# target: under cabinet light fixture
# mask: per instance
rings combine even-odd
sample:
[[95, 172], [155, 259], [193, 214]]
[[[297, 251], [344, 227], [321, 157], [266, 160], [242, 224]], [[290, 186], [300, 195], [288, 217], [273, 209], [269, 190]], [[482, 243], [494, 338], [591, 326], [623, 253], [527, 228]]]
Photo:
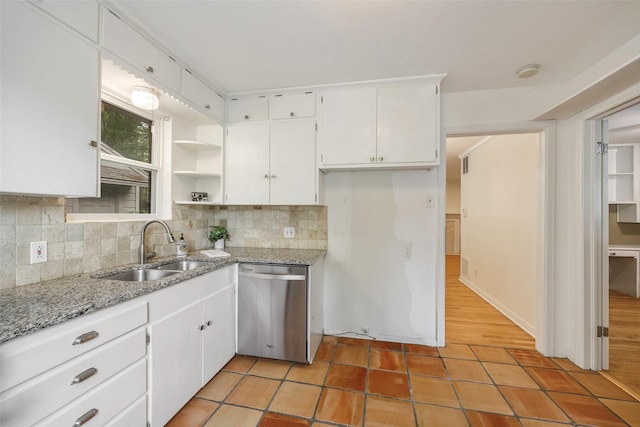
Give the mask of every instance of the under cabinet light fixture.
[[131, 88], [131, 101], [133, 105], [139, 108], [146, 110], [156, 110], [159, 106], [159, 96], [158, 92], [148, 87], [140, 86], [136, 86]]

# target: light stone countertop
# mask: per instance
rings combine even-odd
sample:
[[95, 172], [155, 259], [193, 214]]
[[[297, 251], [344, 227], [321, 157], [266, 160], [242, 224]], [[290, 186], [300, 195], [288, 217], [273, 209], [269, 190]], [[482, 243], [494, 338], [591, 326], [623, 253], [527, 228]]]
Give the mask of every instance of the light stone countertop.
[[[112, 306], [238, 262], [274, 264], [312, 265], [327, 253], [323, 250], [282, 249], [274, 248], [233, 248], [229, 247], [224, 250], [232, 256], [223, 258], [209, 258], [198, 251], [190, 253], [186, 260], [209, 261], [211, 264], [160, 279], [141, 282], [122, 281], [99, 278], [115, 273], [138, 269], [140, 265], [134, 264], [88, 274], [69, 277], [17, 287], [0, 291], [0, 344], [5, 342], [98, 310]], [[168, 257], [145, 264], [145, 268], [152, 268], [185, 258]]]

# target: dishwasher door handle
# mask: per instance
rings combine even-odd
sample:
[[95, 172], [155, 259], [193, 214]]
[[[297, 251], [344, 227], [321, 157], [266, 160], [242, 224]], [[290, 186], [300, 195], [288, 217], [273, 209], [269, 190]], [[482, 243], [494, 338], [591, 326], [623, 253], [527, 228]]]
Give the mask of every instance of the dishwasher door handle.
[[241, 276], [255, 278], [271, 280], [306, 280], [306, 275], [297, 275], [275, 274], [264, 273], [244, 272], [242, 271], [238, 273]]

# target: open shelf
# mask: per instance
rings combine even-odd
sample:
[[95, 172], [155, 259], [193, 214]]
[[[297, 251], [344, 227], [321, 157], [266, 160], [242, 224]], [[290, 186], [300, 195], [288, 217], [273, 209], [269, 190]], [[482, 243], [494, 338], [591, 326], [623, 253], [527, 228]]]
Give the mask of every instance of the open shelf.
[[186, 140], [175, 140], [174, 143], [179, 146], [189, 149], [194, 150], [209, 150], [220, 149], [222, 148], [220, 144], [201, 142], [202, 141]]

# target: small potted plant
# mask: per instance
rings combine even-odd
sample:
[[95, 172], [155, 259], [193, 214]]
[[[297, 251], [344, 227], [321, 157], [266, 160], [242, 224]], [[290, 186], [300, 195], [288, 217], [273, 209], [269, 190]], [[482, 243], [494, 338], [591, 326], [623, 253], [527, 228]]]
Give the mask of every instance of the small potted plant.
[[227, 230], [225, 226], [217, 225], [213, 225], [215, 226], [210, 226], [210, 232], [208, 238], [210, 242], [214, 243], [214, 249], [224, 249], [224, 239], [230, 239], [231, 237]]

